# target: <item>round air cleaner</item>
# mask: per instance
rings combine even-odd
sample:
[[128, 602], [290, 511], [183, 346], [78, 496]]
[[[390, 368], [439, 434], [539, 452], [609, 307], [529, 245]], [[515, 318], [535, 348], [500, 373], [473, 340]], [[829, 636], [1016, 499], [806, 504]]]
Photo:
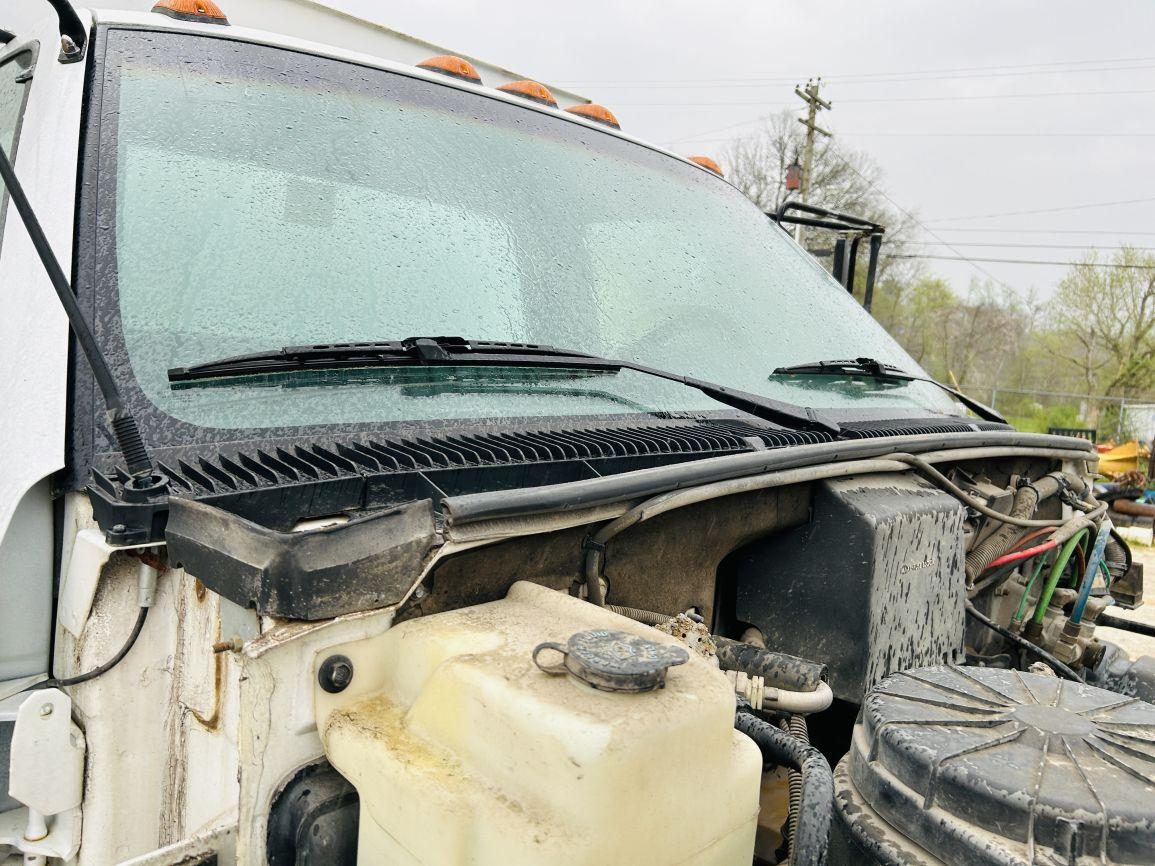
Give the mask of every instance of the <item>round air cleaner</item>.
[[836, 769], [836, 824], [830, 864], [948, 864], [952, 866], [1002, 866], [1006, 864], [1155, 864], [1155, 705], [1113, 692], [1054, 677], [987, 668], [944, 666], [909, 670], [885, 679], [866, 696], [849, 753]]

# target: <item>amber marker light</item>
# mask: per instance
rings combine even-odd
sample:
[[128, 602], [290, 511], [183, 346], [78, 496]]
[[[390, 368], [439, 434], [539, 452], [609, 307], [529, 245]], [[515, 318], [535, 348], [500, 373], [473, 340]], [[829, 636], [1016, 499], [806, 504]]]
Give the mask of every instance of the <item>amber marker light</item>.
[[191, 22], [224, 25], [228, 25], [228, 20], [225, 14], [217, 4], [211, 0], [160, 0], [152, 8], [152, 12], [164, 15], [179, 20]]
[[526, 99], [537, 103], [556, 108], [557, 103], [551, 92], [543, 85], [537, 82], [528, 80], [521, 80], [497, 87], [499, 91]]
[[697, 164], [716, 174], [720, 177], [724, 177], [724, 173], [718, 163], [709, 157], [698, 155], [688, 157], [689, 161]]
[[615, 129], [620, 129], [620, 125], [616, 117], [608, 109], [603, 106], [595, 104], [582, 104], [566, 108], [565, 111], [608, 126]]
[[480, 76], [473, 64], [462, 58], [450, 55], [439, 55], [427, 59], [417, 64], [419, 68], [439, 73], [475, 84], [482, 84]]

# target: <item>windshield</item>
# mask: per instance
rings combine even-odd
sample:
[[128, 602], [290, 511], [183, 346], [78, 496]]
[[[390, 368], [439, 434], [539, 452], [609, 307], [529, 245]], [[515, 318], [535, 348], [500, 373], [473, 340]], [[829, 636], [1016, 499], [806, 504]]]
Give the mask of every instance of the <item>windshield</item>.
[[168, 415], [201, 427], [242, 428], [439, 419], [718, 410], [719, 404], [687, 388], [640, 374], [445, 368], [374, 375], [300, 372], [223, 380], [211, 387], [173, 388], [166, 370], [226, 356], [290, 345], [399, 339], [414, 335], [458, 335], [473, 339], [540, 343], [639, 362], [814, 408], [893, 408], [895, 416], [961, 410], [931, 385], [771, 378], [778, 365], [866, 355], [917, 373], [916, 364], [828, 275], [735, 189], [695, 166], [585, 126], [517, 104], [400, 74], [248, 43], [168, 33], [109, 30], [101, 110], [99, 204], [115, 240], [97, 239], [98, 274], [114, 285], [120, 341], [142, 395]]

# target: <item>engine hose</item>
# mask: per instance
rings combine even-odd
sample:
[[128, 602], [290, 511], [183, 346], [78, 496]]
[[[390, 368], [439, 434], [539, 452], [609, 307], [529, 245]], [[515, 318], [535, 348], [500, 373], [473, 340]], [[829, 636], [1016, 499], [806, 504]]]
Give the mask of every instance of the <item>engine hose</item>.
[[1096, 536], [1095, 542], [1087, 559], [1085, 570], [1077, 599], [1069, 619], [1071, 625], [1080, 624], [1095, 580], [1098, 575], [1099, 569], [1112, 528], [1111, 521], [1108, 519], [1103, 521]]
[[1077, 534], [1069, 537], [1056, 558], [1046, 581], [1042, 589], [1032, 618], [1037, 627], [1041, 627], [1045, 621], [1046, 611], [1064, 570], [1080, 540], [1088, 534], [1088, 530], [1084, 528]]
[[[794, 851], [796, 847], [798, 817], [801, 811], [803, 791], [803, 778], [801, 772], [790, 768], [788, 776], [788, 812], [787, 835], [788, 851]], [[786, 723], [786, 731], [806, 746], [810, 744], [806, 717], [801, 715], [792, 715]]]
[[791, 837], [788, 863], [792, 866], [823, 866], [826, 859], [834, 801], [834, 792], [832, 772], [828, 762], [818, 749], [747, 712], [739, 711], [735, 717], [735, 728], [757, 744], [766, 762], [796, 770], [801, 776], [801, 790], [797, 810], [792, 809], [793, 829], [788, 831]]
[[[1004, 523], [995, 531], [966, 555], [965, 570], [968, 584], [973, 582], [994, 560], [1006, 553], [1022, 534], [1017, 527]], [[1059, 489], [1059, 481], [1050, 475], [1040, 480], [1038, 485], [1027, 485], [1020, 488], [1015, 494], [1010, 516], [1017, 518], [1027, 518], [1031, 517], [1044, 497], [1052, 495]], [[1047, 481], [1053, 482], [1044, 488], [1043, 483]]]
[[[923, 477], [957, 499], [965, 505], [990, 518], [1003, 523], [1030, 529], [1042, 527], [1059, 527], [1068, 522], [1063, 518], [1040, 520], [1019, 518], [997, 512], [963, 490], [928, 462], [911, 454], [903, 453], [888, 454], [887, 459], [903, 463], [912, 467]], [[1096, 519], [1104, 514], [1107, 509], [1107, 503], [1083, 503], [1088, 519]]]
[[762, 677], [767, 686], [798, 692], [815, 692], [826, 678], [827, 672], [826, 665], [798, 657], [769, 650], [749, 644], [731, 640], [723, 637], [714, 636], [719, 664], [722, 669], [741, 671], [749, 675]]
[[1099, 626], [1113, 628], [1151, 637], [1155, 637], [1155, 626], [1122, 618], [1104, 612], [1099, 615], [1096, 624]]
[[1104, 552], [1104, 557], [1109, 566], [1113, 566], [1112, 579], [1123, 578], [1130, 569], [1132, 562], [1129, 548], [1115, 529], [1112, 526], [1111, 535]]
[[607, 604], [606, 608], [617, 614], [644, 624], [652, 626], [657, 626], [674, 619], [674, 615], [620, 605]]

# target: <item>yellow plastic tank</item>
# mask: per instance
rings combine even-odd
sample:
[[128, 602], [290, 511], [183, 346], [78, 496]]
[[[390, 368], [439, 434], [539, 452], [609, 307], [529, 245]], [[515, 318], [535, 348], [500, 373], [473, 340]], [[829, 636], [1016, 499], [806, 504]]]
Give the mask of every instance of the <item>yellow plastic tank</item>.
[[378, 866], [601, 866], [608, 864], [679, 866], [734, 866], [751, 863], [759, 804], [761, 757], [757, 746], [733, 729], [735, 698], [732, 686], [712, 662], [696, 657], [668, 671], [665, 688], [644, 693], [600, 692], [573, 677], [546, 675], [531, 660], [534, 647], [549, 640], [564, 644], [572, 634], [591, 629], [609, 629], [640, 635], [657, 643], [678, 645], [674, 638], [562, 593], [527, 583], [517, 583], [501, 601], [403, 622], [373, 642], [370, 659], [355, 658], [357, 684], [348, 696], [318, 694], [318, 717], [327, 757], [357, 788], [360, 798], [359, 864]]

